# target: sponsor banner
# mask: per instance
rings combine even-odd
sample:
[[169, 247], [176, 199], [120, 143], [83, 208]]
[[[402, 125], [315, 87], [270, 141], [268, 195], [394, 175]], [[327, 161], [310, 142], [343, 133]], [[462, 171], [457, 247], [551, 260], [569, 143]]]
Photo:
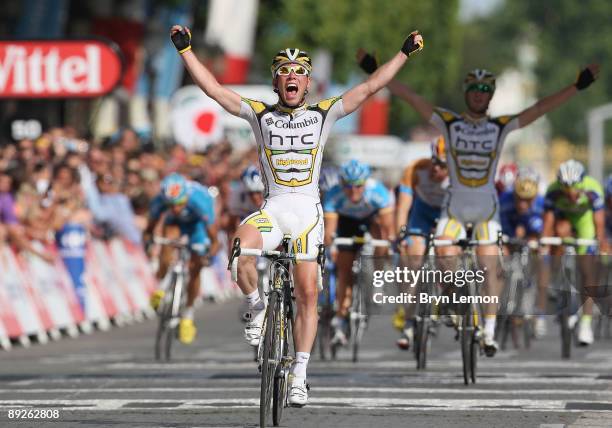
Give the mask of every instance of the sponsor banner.
[[122, 60], [115, 46], [101, 40], [35, 40], [30, 41], [0, 41], [0, 97], [9, 98], [53, 98], [96, 97], [112, 91], [118, 83], [122, 74]]
[[[35, 302], [43, 316], [45, 331], [54, 328], [66, 328], [74, 325], [83, 320], [83, 313], [79, 306], [75, 292], [58, 257], [55, 264], [51, 264], [32, 254], [26, 253], [23, 257], [23, 261], [20, 265]], [[50, 252], [51, 247], [46, 248], [38, 242], [33, 242], [34, 246], [40, 251]]]
[[134, 305], [132, 312], [149, 308], [149, 294], [147, 289], [141, 285], [140, 274], [138, 267], [124, 245], [120, 239], [112, 239], [107, 245], [111, 258], [109, 261], [114, 267], [116, 274], [120, 279], [119, 283], [124, 287], [125, 294], [129, 296]]
[[13, 337], [18, 337], [24, 334], [24, 330], [18, 318], [17, 311], [29, 306], [29, 301], [24, 306], [23, 302], [25, 294], [16, 292], [21, 290], [18, 284], [19, 278], [13, 275], [9, 271], [10, 267], [9, 262], [9, 258], [5, 256], [11, 251], [9, 247], [0, 245], [0, 270], [6, 274], [0, 276], [0, 320], [3, 330], [0, 336]]
[[45, 330], [39, 311], [33, 301], [29, 288], [26, 286], [25, 279], [19, 267], [16, 256], [9, 246], [0, 245], [0, 264], [3, 273], [0, 277], [0, 303], [2, 303], [2, 318], [8, 330], [10, 337], [15, 338], [25, 335], [36, 335]]
[[93, 244], [89, 243], [86, 248], [86, 258], [85, 260], [87, 268], [84, 275], [84, 279], [87, 291], [87, 303], [86, 307], [88, 319], [93, 320], [97, 320], [100, 315], [97, 308], [92, 308], [90, 304], [90, 296], [99, 301], [106, 317], [111, 318], [119, 314], [119, 308], [113, 298], [113, 293], [104, 284], [104, 276], [95, 257], [95, 252], [93, 248]]
[[138, 283], [143, 287], [147, 297], [158, 287], [157, 280], [152, 269], [145, 253], [141, 246], [134, 243], [126, 239], [122, 239], [121, 241], [126, 252], [129, 256], [132, 262], [133, 268], [138, 278]]
[[95, 276], [99, 279], [98, 286], [105, 289], [108, 293], [114, 304], [117, 309], [117, 313], [113, 315], [130, 315], [135, 308], [130, 296], [126, 293], [125, 288], [120, 283], [121, 279], [116, 273], [112, 261], [111, 255], [105, 243], [100, 241], [92, 241], [90, 245], [92, 252], [92, 262], [87, 262], [87, 268], [96, 266], [97, 270]]

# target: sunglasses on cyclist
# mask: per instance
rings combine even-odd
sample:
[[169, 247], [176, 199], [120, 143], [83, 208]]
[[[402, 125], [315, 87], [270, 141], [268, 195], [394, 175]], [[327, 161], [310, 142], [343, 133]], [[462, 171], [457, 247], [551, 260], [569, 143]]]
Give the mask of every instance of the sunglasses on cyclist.
[[445, 162], [437, 158], [432, 158], [432, 165], [441, 168], [447, 168], [447, 162]]
[[470, 85], [467, 88], [466, 92], [476, 91], [480, 92], [489, 93], [493, 93], [493, 88], [491, 85], [483, 83], [474, 83]]
[[293, 71], [296, 75], [301, 76], [305, 76], [309, 74], [308, 70], [304, 67], [300, 65], [286, 65], [278, 68], [276, 72], [276, 75], [286, 76], [289, 75]]
[[365, 184], [365, 182], [359, 182], [357, 183], [344, 183], [344, 188], [349, 189], [356, 188], [360, 188], [364, 186]]

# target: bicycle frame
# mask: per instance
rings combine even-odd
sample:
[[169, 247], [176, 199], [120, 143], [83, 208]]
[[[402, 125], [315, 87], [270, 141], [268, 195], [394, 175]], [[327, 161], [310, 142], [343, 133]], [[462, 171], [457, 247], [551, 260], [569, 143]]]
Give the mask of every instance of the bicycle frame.
[[283, 239], [281, 251], [272, 251], [240, 248], [240, 238], [235, 238], [228, 267], [231, 271], [233, 280], [237, 281], [238, 257], [243, 256], [261, 256], [271, 260], [269, 290], [267, 294], [268, 300], [262, 329], [265, 333], [259, 342], [258, 355], [259, 369], [261, 373], [260, 404], [260, 426], [264, 427], [267, 421], [271, 403], [272, 405], [272, 418], [275, 426], [280, 423], [283, 408], [287, 406], [287, 391], [289, 370], [294, 359], [289, 350], [289, 344], [293, 337], [293, 320], [294, 322], [292, 264], [298, 261], [316, 261], [319, 265], [317, 281], [320, 290], [322, 286], [322, 273], [325, 262], [324, 246], [320, 246], [317, 255], [297, 254], [292, 252], [291, 238], [286, 235]]

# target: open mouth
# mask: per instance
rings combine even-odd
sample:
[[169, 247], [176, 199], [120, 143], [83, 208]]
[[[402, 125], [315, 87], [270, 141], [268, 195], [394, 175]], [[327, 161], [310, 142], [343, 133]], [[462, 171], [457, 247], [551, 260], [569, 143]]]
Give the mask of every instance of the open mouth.
[[286, 86], [286, 93], [289, 95], [297, 95], [298, 91], [298, 85], [294, 83], [288, 83]]

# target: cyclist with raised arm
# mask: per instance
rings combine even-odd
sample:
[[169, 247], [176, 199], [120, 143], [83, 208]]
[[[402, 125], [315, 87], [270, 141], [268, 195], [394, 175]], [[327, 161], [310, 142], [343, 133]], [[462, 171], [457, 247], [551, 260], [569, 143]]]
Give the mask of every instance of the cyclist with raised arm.
[[[329, 247], [332, 243], [335, 236], [348, 238], [357, 237], [363, 237], [368, 230], [374, 239], [391, 239], [394, 234], [393, 214], [394, 208], [394, 199], [391, 192], [379, 181], [370, 178], [371, 173], [369, 165], [355, 160], [351, 160], [342, 166], [340, 172], [341, 183], [333, 187], [325, 196], [323, 203], [323, 207], [325, 222], [324, 244]], [[353, 298], [353, 275], [352, 268], [356, 255], [358, 246], [338, 246], [336, 261], [337, 287], [336, 292], [336, 314], [331, 324], [335, 330], [332, 342], [347, 345], [346, 333], [348, 326], [348, 317]]]
[[[186, 235], [189, 239], [189, 245], [201, 246], [201, 248], [192, 248], [192, 252], [189, 266], [189, 282], [187, 288], [187, 302], [181, 314], [178, 333], [180, 341], [185, 344], [192, 343], [198, 331], [194, 323], [194, 310], [193, 306], [199, 294], [200, 286], [200, 272], [205, 263], [205, 257], [216, 253], [218, 245], [214, 211], [214, 199], [209, 193], [207, 188], [196, 182], [188, 180], [178, 173], [172, 173], [162, 180], [160, 193], [151, 201], [148, 224], [144, 234], [149, 237], [156, 229], [159, 222], [163, 220], [164, 224], [164, 236], [171, 238], [178, 238]], [[172, 257], [172, 247], [163, 247], [157, 277], [160, 281], [166, 276]], [[165, 294], [165, 290], [160, 289], [155, 291], [151, 297], [151, 304], [156, 310]]]
[[[596, 80], [600, 66], [593, 64], [580, 71], [574, 83], [543, 99], [516, 115], [491, 117], [486, 114], [495, 90], [496, 79], [492, 73], [483, 69], [476, 69], [468, 73], [463, 85], [467, 110], [462, 115], [446, 109], [435, 107], [408, 86], [393, 79], [388, 86], [392, 93], [409, 103], [422, 118], [436, 127], [446, 139], [450, 185], [441, 218], [436, 231], [436, 237], [449, 240], [465, 238], [465, 224], [472, 223], [476, 240], [493, 240], [501, 228], [499, 217], [499, 204], [494, 181], [496, 168], [506, 136], [514, 130], [527, 126], [546, 113], [559, 107]], [[498, 249], [496, 245], [483, 245], [476, 248], [487, 273], [485, 277], [486, 289], [489, 296], [499, 296], [502, 280], [494, 273], [498, 271], [497, 261]], [[489, 302], [484, 309], [484, 346], [487, 356], [493, 356], [499, 347], [494, 339], [497, 305]], [[358, 54], [359, 65], [367, 72], [376, 71], [376, 59], [361, 50]], [[461, 252], [459, 247], [440, 247], [439, 255], [456, 256]]]
[[[579, 239], [596, 239], [599, 243], [599, 251], [603, 253], [607, 250], [604, 210], [605, 206], [603, 189], [598, 181], [586, 174], [584, 167], [580, 162], [572, 159], [561, 164], [559, 168], [556, 181], [550, 184], [545, 195], [545, 209], [543, 231], [543, 236], [572, 237]], [[588, 296], [584, 301], [582, 315], [578, 324], [578, 342], [583, 346], [587, 346], [593, 343], [594, 339], [592, 325], [593, 300]], [[590, 258], [578, 258], [578, 264], [585, 286], [590, 287], [595, 283], [594, 270]], [[576, 249], [578, 255], [595, 254], [595, 248], [580, 246]], [[556, 246], [551, 253], [556, 256], [562, 255], [564, 250], [563, 246]]]
[[[400, 253], [404, 256], [409, 256], [408, 261], [420, 261], [420, 256], [424, 256], [426, 249], [425, 239], [415, 234], [427, 235], [434, 229], [439, 217], [448, 185], [447, 159], [444, 138], [440, 136], [431, 145], [431, 157], [417, 160], [408, 166], [404, 171], [399, 187], [396, 214], [396, 230], [399, 234], [401, 228], [405, 225], [408, 234], [400, 246]], [[405, 304], [394, 316], [394, 325], [403, 332], [396, 343], [399, 348], [405, 350], [409, 349], [414, 337], [415, 320], [413, 311], [414, 305]], [[415, 287], [408, 287], [407, 292], [415, 292]], [[417, 269], [421, 266], [413, 265], [411, 269]]]
[[[245, 219], [238, 229], [236, 235], [244, 247], [272, 250], [280, 244], [285, 232], [293, 236], [295, 253], [314, 254], [323, 237], [323, 217], [319, 197], [318, 181], [324, 147], [334, 121], [356, 110], [365, 100], [388, 84], [410, 56], [423, 49], [423, 39], [417, 32], [411, 33], [398, 53], [365, 81], [350, 89], [341, 96], [323, 100], [315, 104], [306, 104], [305, 97], [311, 82], [312, 63], [308, 53], [296, 48], [283, 49], [273, 57], [271, 68], [273, 86], [279, 101], [273, 105], [245, 98], [218, 83], [212, 74], [197, 58], [191, 49], [191, 34], [188, 28], [174, 26], [171, 30], [171, 37], [195, 83], [210, 97], [216, 101], [227, 111], [248, 121], [255, 135], [265, 187], [265, 201], [261, 209]], [[306, 369], [317, 330], [317, 264], [313, 262], [298, 263], [294, 271], [297, 312], [295, 327], [296, 362], [291, 371], [288, 400], [291, 405], [302, 406], [307, 403]], [[245, 339], [253, 346], [258, 345], [266, 309], [257, 289], [257, 272], [254, 257], [240, 257], [238, 264], [238, 286], [247, 297], [251, 311], [251, 320], [245, 327]]]

